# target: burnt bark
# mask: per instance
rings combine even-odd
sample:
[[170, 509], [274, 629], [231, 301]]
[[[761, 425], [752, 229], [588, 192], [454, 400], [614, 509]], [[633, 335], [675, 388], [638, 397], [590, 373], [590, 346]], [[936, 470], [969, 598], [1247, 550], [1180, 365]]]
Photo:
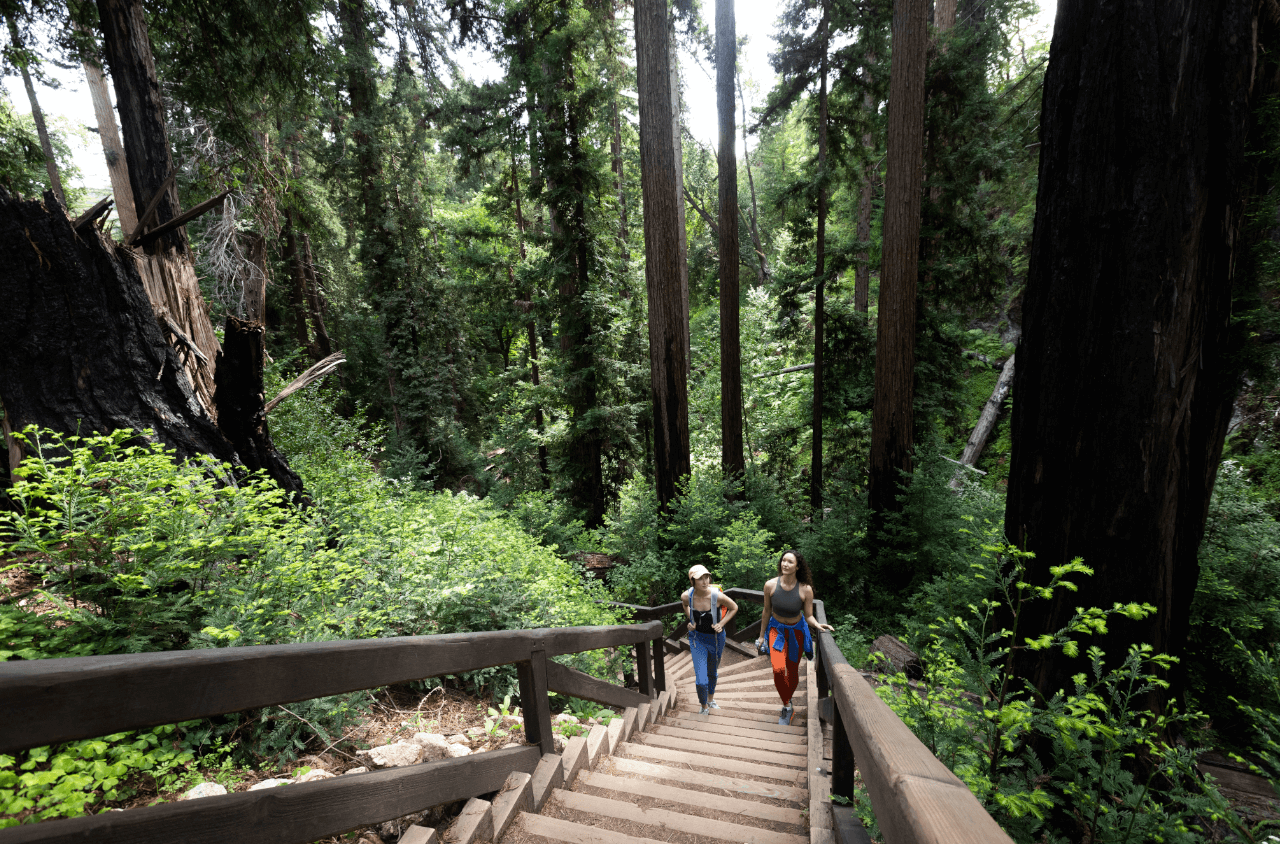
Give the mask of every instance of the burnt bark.
[[662, 507], [667, 510], [677, 494], [677, 484], [690, 473], [687, 389], [688, 324], [681, 289], [679, 222], [681, 184], [676, 181], [676, 150], [671, 129], [672, 101], [669, 67], [666, 10], [664, 0], [637, 0], [635, 7], [636, 50], [644, 237], [646, 254], [645, 269], [648, 297], [649, 336], [656, 491]]
[[0, 264], [6, 268], [0, 275], [0, 336], [0, 394], [9, 427], [16, 432], [30, 424], [68, 434], [104, 433], [123, 428], [154, 432], [149, 436], [173, 448], [180, 459], [204, 453], [231, 463], [239, 463], [236, 451], [202, 406], [184, 370], [182, 356], [195, 354], [189, 348], [180, 353], [168, 342], [147, 298], [142, 279], [127, 249], [118, 249], [93, 225], [74, 232], [62, 206], [48, 193], [43, 202], [16, 200], [0, 190]]
[[[885, 193], [883, 256], [879, 301], [870, 472], [869, 503], [874, 515], [898, 510], [902, 472], [911, 472], [914, 428], [914, 364], [916, 329], [916, 300], [923, 165], [924, 81], [928, 40], [927, 24], [928, 0], [895, 0], [892, 31], [893, 43], [887, 122], [887, 171]], [[899, 571], [904, 580], [911, 573]]]
[[234, 447], [242, 465], [253, 471], [262, 470], [290, 495], [303, 495], [303, 483], [272, 443], [264, 409], [263, 378], [265, 327], [259, 322], [249, 322], [228, 315], [224, 329], [224, 340], [216, 367], [216, 376], [219, 428]]
[[719, 123], [718, 176], [718, 216], [721, 223], [718, 232], [720, 346], [720, 397], [722, 448], [722, 470], [727, 478], [740, 478], [745, 471], [743, 424], [740, 325], [740, 249], [737, 224], [738, 212], [735, 106], [736, 56], [737, 51], [734, 0], [715, 0], [715, 19], [716, 93]]
[[[1250, 266], [1250, 246], [1244, 236], [1250, 198], [1261, 190], [1260, 158], [1245, 154], [1259, 137], [1256, 107], [1277, 90], [1275, 68], [1266, 58], [1277, 44], [1275, 22], [1255, 0], [1170, 4], [1155, 0], [1115, 4], [1098, 0], [1065, 0], [1059, 6], [1044, 89], [1038, 199], [1014, 389], [1013, 446], [1005, 527], [1011, 541], [1033, 552], [1032, 582], [1047, 582], [1050, 568], [1081, 556], [1096, 574], [1078, 580], [1080, 592], [1061, 593], [1019, 630], [1020, 637], [1059, 629], [1077, 608], [1147, 601], [1159, 610], [1145, 621], [1121, 620], [1090, 640], [1117, 662], [1135, 642], [1175, 655], [1183, 650], [1199, 572], [1197, 555], [1238, 379], [1232, 357], [1243, 334], [1231, 324], [1232, 291]], [[1025, 653], [1016, 668], [1045, 694], [1068, 687], [1080, 664], [1057, 653]]]

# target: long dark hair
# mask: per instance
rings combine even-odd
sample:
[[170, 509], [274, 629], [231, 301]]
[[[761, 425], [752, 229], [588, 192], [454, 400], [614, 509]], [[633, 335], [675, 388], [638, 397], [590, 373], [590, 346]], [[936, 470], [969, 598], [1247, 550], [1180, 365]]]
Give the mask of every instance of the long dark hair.
[[795, 557], [797, 564], [797, 578], [800, 583], [812, 585], [811, 573], [809, 568], [802, 555], [796, 550], [792, 549], [788, 549], [781, 552], [777, 565], [777, 571], [779, 578], [781, 575], [781, 566], [782, 558], [789, 554]]

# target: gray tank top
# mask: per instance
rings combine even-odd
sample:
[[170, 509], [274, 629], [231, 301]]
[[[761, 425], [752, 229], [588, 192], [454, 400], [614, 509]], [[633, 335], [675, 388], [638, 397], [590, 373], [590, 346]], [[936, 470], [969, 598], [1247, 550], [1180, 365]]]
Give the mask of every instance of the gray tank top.
[[772, 611], [779, 616], [788, 618], [801, 615], [803, 610], [804, 603], [799, 590], [799, 581], [794, 588], [788, 591], [781, 588], [780, 581], [775, 584], [775, 588], [771, 598]]

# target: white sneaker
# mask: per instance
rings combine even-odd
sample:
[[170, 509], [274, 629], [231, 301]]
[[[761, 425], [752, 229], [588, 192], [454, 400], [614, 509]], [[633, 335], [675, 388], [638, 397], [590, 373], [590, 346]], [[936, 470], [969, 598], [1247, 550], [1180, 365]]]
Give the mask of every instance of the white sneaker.
[[703, 706], [700, 711], [700, 715], [710, 715], [710, 710], [707, 706]]

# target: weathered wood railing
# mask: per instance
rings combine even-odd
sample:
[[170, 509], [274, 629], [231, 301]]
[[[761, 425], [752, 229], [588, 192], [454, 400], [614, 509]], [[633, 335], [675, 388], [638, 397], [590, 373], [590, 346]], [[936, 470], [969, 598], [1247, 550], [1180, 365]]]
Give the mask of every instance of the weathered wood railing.
[[[832, 726], [832, 794], [853, 799], [855, 771], [861, 775], [886, 844], [1006, 844], [1011, 841], [963, 782], [929, 751], [843, 656], [831, 633], [814, 633], [819, 665], [818, 690], [820, 698], [834, 697], [830, 710]], [[629, 607], [637, 620], [660, 620], [682, 612], [680, 601], [655, 607]], [[736, 601], [763, 605], [763, 592], [732, 587], [724, 591]], [[827, 623], [824, 604], [819, 600], [814, 602], [814, 615], [821, 623]]]
[[[472, 756], [250, 792], [14, 827], [0, 831], [0, 842], [156, 842], [270, 844], [311, 841], [498, 790], [512, 771], [532, 772], [544, 754], [554, 750], [548, 692], [553, 691], [619, 707], [638, 705], [665, 688], [661, 623], [618, 626], [556, 628], [27, 661], [0, 663], [0, 753], [176, 722], [510, 664], [517, 665], [526, 739], [532, 744]], [[634, 644], [640, 692], [617, 687], [550, 660], [555, 656]]]

